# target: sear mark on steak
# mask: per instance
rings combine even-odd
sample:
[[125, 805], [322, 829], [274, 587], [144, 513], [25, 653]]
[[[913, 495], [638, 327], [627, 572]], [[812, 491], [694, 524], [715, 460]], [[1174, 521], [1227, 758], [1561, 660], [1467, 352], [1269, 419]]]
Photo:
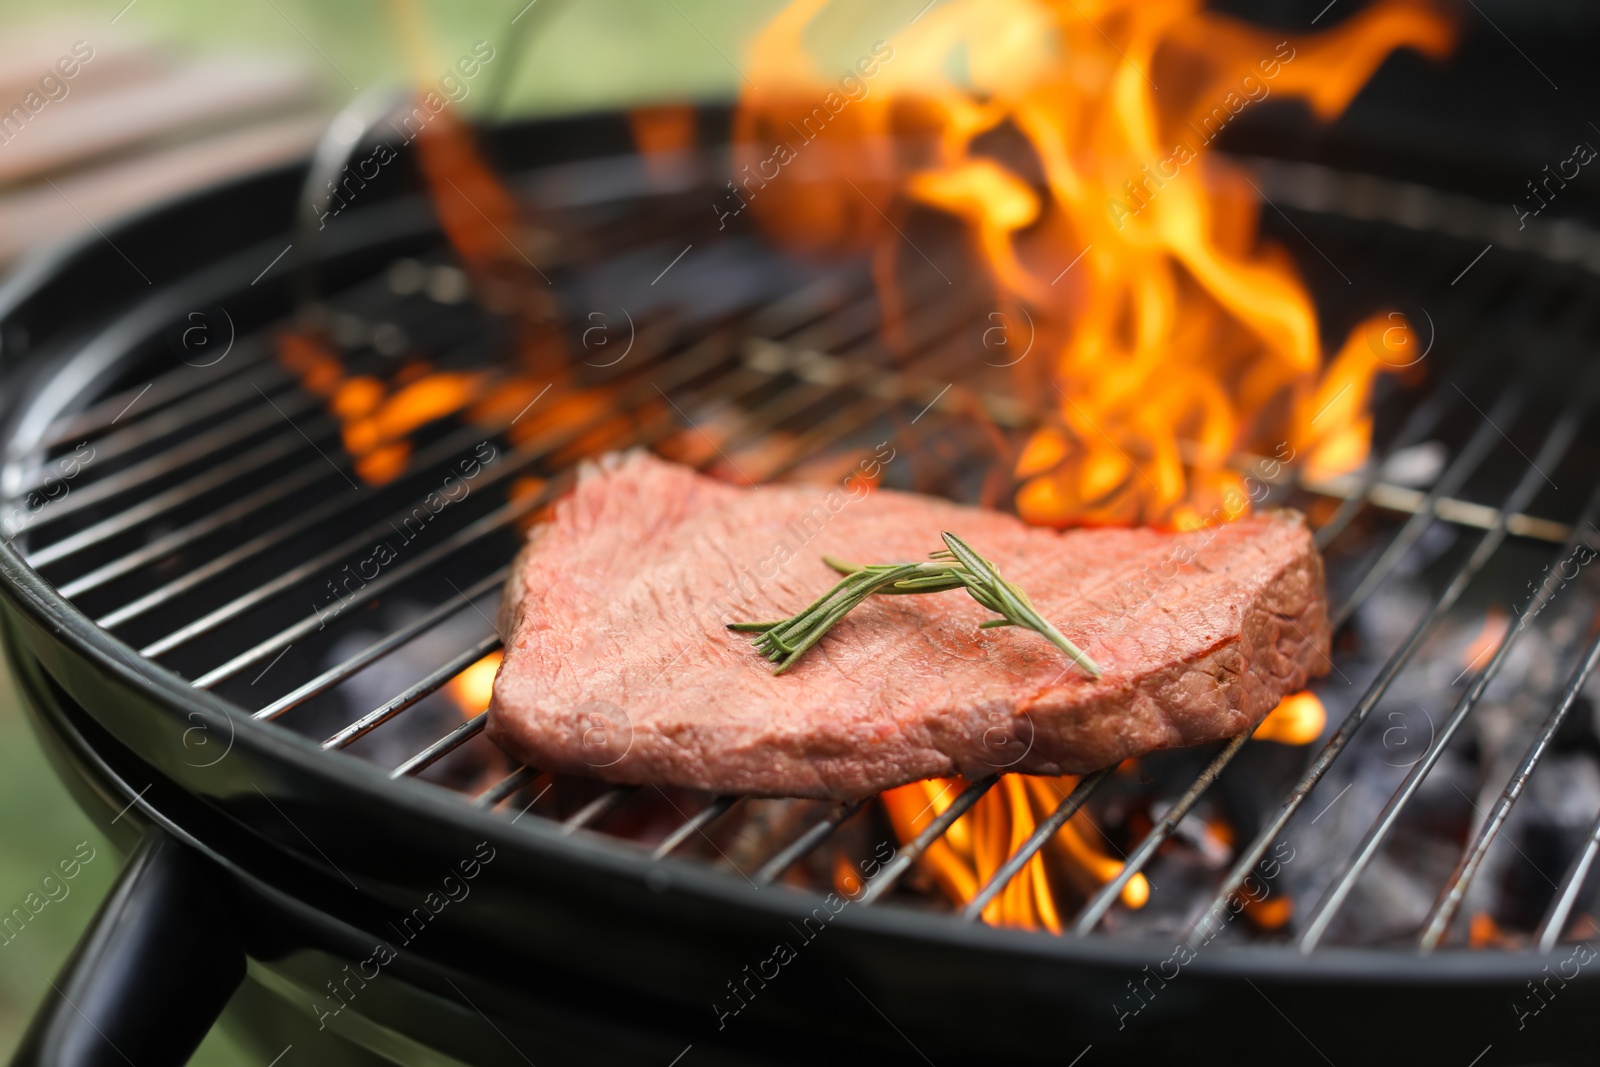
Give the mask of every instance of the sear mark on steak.
[[[1030, 527], [1014, 517], [911, 494], [810, 486], [733, 487], [639, 451], [587, 463], [575, 489], [531, 535], [509, 578], [501, 614], [508, 645], [489, 710], [488, 733], [506, 752], [540, 769], [728, 793], [848, 798], [936, 775], [979, 777], [999, 770], [1044, 774], [1083, 773], [1147, 752], [1227, 738], [1254, 727], [1278, 702], [1331, 665], [1322, 562], [1303, 519], [1292, 511], [1262, 514], [1208, 529], [1174, 534], [1145, 529], [1052, 530]], [[822, 554], [863, 562], [919, 560], [938, 547], [941, 529], [965, 539], [1031, 596], [1039, 610], [1101, 666], [1105, 677], [1094, 682], [1037, 634], [1015, 628], [978, 629], [991, 614], [963, 593], [870, 598], [782, 676], [727, 622], [783, 618], [809, 603], [836, 581]]]

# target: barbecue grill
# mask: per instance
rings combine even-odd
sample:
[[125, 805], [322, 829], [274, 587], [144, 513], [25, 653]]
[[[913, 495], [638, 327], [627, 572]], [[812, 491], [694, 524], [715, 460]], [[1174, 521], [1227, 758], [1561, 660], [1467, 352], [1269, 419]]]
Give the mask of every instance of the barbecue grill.
[[[8, 406], [3, 475], [9, 542], [1, 552], [6, 653], [51, 756], [86, 808], [132, 860], [27, 1036], [18, 1063], [181, 1063], [224, 1008], [261, 1049], [327, 1063], [812, 1063], [825, 1056], [880, 1062], [1145, 1062], [1155, 1056], [1431, 1063], [1552, 1062], [1583, 1046], [1600, 983], [1561, 968], [1587, 931], [1600, 821], [1539, 860], [1552, 884], [1524, 880], [1510, 898], [1532, 918], [1502, 946], [1467, 948], [1466, 913], [1540, 768], [1593, 735], [1583, 691], [1600, 656], [1593, 601], [1540, 579], [1600, 539], [1594, 373], [1578, 357], [1590, 343], [1600, 235], [1568, 223], [1507, 232], [1503, 208], [1310, 164], [1246, 158], [1332, 322], [1396, 302], [1425, 311], [1436, 332], [1424, 375], [1388, 380], [1377, 401], [1377, 460], [1355, 474], [1314, 479], [1286, 467], [1270, 501], [1306, 509], [1328, 558], [1337, 637], [1325, 738], [1269, 757], [1247, 738], [1144, 762], [1152, 821], [1127, 840], [1122, 873], [1080, 904], [1063, 935], [985, 926], [978, 914], [1067, 820], [1123, 786], [1110, 771], [1085, 777], [972, 903], [956, 910], [917, 883], [916, 859], [1002, 777], [974, 781], [841, 908], [807, 863], [831, 849], [859, 861], [887, 832], [875, 804], [757, 801], [562, 779], [507, 763], [445, 693], [499, 645], [494, 601], [526, 523], [567, 486], [581, 457], [627, 446], [659, 447], [728, 475], [766, 481], [889, 438], [906, 457], [884, 483], [977, 501], [995, 464], [991, 435], [1028, 426], [1037, 414], [982, 370], [985, 294], [955, 267], [961, 246], [918, 233], [918, 245], [955, 280], [909, 272], [907, 337], [888, 351], [866, 264], [799, 262], [746, 229], [722, 234], [704, 205], [724, 162], [725, 111], [699, 112], [700, 146], [662, 161], [636, 155], [623, 117], [593, 116], [502, 128], [489, 141], [539, 230], [519, 237], [566, 329], [571, 365], [529, 413], [431, 419], [412, 433], [406, 472], [382, 484], [361, 478], [325, 403], [278, 360], [273, 338], [290, 325], [330, 338], [354, 373], [391, 374], [401, 351], [424, 351], [439, 370], [497, 368], [528, 309], [475, 303], [414, 180], [397, 165], [305, 253], [293, 224], [305, 169], [272, 172], [154, 212], [30, 266], [0, 296]], [[1428, 788], [1442, 762], [1464, 759], [1499, 774], [1500, 802], [1458, 820], [1454, 871], [1431, 887], [1424, 920], [1395, 935], [1367, 885], [1417, 819], [1441, 819]], [[1381, 760], [1396, 682], [1445, 672], [1429, 735], [1379, 779], [1376, 807], [1334, 832], [1357, 765]], [[1495, 679], [1534, 641], [1561, 662], [1556, 683], [1530, 692], [1541, 716], [1491, 754], [1472, 730]], [[1459, 611], [1533, 582], [1538, 591], [1461, 676], [1435, 639]], [[1326, 862], [1282, 864], [1304, 884], [1288, 927], [1261, 931], [1230, 919], [1237, 891], [1321, 840]], [[1238, 840], [1196, 890], [1174, 866], [1184, 833], [1212, 803], [1229, 812]], [[400, 525], [483, 442], [498, 457], [419, 533]], [[1381, 634], [1355, 632], [1377, 600], [1403, 581], [1427, 594]], [[1392, 462], [1436, 441], [1446, 450], [1433, 478], [1407, 481]], [[354, 587], [335, 584], [386, 537], [405, 549]], [[579, 395], [604, 399], [518, 438], [512, 425]], [[1136, 873], [1152, 879], [1151, 906], [1134, 914], [1118, 898]], [[751, 977], [784, 940], [798, 949], [777, 976]], [[1450, 279], [1490, 239], [1497, 255]], [[1176, 978], [1160, 968], [1192, 944]]]

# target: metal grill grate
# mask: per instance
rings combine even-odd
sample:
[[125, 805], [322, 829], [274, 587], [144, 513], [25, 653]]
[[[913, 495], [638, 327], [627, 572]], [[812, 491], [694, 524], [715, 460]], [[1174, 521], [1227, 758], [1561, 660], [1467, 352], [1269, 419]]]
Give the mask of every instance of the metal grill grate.
[[[446, 633], [452, 649], [420, 677], [325, 737], [325, 750], [388, 736], [402, 717], [501, 646], [500, 636], [454, 637], [504, 581], [520, 524], [558, 494], [576, 454], [624, 444], [657, 445], [686, 430], [686, 412], [735, 413], [717, 448], [757, 480], [772, 478], [887, 421], [924, 461], [925, 487], [959, 491], [983, 446], [969, 409], [1004, 428], [1026, 426], [1030, 413], [1013, 399], [960, 376], [973, 358], [964, 336], [983, 311], [970, 292], [953, 299], [936, 280], [907, 293], [908, 329], [902, 352], [885, 352], [875, 336], [880, 312], [861, 272], [848, 268], [781, 285], [708, 318], [665, 309], [638, 322], [634, 358], [553, 391], [544, 404], [587, 390], [607, 396], [606, 405], [512, 447], [472, 488], [480, 502], [451, 515], [437, 535], [339, 603], [347, 619], [399, 597], [432, 600], [357, 648], [330, 642], [323, 610], [303, 610], [308, 590], [412, 512], [422, 491], [481, 440], [500, 440], [514, 419], [490, 427], [440, 421], [418, 432], [408, 473], [386, 489], [349, 493], [353, 462], [338, 447], [339, 424], [273, 360], [265, 332], [242, 340], [228, 362], [202, 372], [186, 367], [106, 396], [48, 430], [45, 459], [88, 439], [99, 456], [87, 475], [26, 528], [27, 560], [102, 625], [201, 688], [218, 690], [244, 708], [278, 661], [297, 647], [324, 666], [247, 714], [307, 730], [297, 717], [421, 639]], [[1569, 519], [1541, 516], [1540, 493], [1584, 437], [1600, 380], [1576, 358], [1587, 344], [1593, 285], [1578, 272], [1527, 263], [1498, 271], [1492, 261], [1426, 297], [1439, 303], [1438, 319], [1472, 340], [1426, 395], [1395, 414], [1388, 455], [1437, 437], [1447, 425], [1467, 426], [1445, 469], [1426, 491], [1384, 481], [1381, 461], [1360, 474], [1316, 481], [1299, 472], [1274, 484], [1272, 500], [1325, 501], [1316, 543], [1333, 550], [1368, 507], [1406, 517], [1381, 550], [1346, 568], [1332, 617], [1344, 627], [1436, 523], [1477, 534], [1474, 544], [1283, 800], [1245, 845], [1187, 930], [1197, 940], [1229, 903], [1438, 626], [1511, 537], [1555, 544], [1557, 565], [1597, 529], [1600, 489]], [[1523, 612], [1452, 706], [1436, 738], [1329, 880], [1324, 896], [1299, 928], [1302, 952], [1319, 945], [1444, 751], [1539, 613]], [[1424, 951], [1441, 944], [1490, 845], [1600, 660], [1600, 635], [1587, 644], [1495, 808], [1482, 819], [1418, 938]], [[333, 301], [349, 331], [369, 338], [375, 322], [399, 321], [447, 353], [482, 354], [496, 342], [471, 312], [424, 296], [402, 296], [380, 278]], [[1119, 874], [1088, 900], [1070, 924], [1077, 936], [1095, 931], [1247, 743], [1244, 735], [1221, 747], [1132, 847]], [[1386, 279], [1448, 276], [1458, 244], [1343, 219], [1338, 240]], [[958, 915], [970, 923], [1109, 779], [1109, 770], [1086, 775]], [[785, 843], [772, 839], [750, 881], [762, 886], [777, 881], [871, 803], [840, 803]], [[976, 780], [868, 883], [862, 902], [878, 901], [999, 779]], [[1563, 935], [1600, 845], [1598, 820], [1536, 935], [1545, 947]], [[519, 767], [468, 796], [476, 807], [525, 814], [540, 802], [538, 769]], [[484, 730], [480, 713], [395, 762], [392, 777], [416, 777], [465, 748]], [[740, 807], [743, 797], [706, 797], [653, 847], [653, 858], [666, 857]], [[633, 786], [603, 787], [561, 823], [567, 833], [596, 826], [641, 792]], [[1552, 394], [1562, 402], [1531, 457], [1503, 432], [1523, 419], [1542, 417]], [[619, 222], [593, 240], [601, 266], [638, 253]], [[354, 367], [381, 372], [384, 356], [359, 342], [345, 352]], [[1339, 205], [1337, 182], [1323, 174], [1313, 206], [1330, 215]], [[759, 270], [771, 254], [751, 245], [736, 266]], [[513, 495], [510, 486], [528, 475], [544, 480], [536, 492]], [[48, 486], [46, 465], [17, 495]]]

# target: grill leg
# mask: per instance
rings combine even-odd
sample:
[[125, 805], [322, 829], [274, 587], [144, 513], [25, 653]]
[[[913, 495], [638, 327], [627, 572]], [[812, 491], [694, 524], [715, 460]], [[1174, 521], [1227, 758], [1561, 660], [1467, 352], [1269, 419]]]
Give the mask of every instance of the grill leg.
[[31, 1023], [12, 1061], [13, 1067], [126, 1067], [178, 1067], [187, 1062], [245, 975], [245, 954], [227, 909], [228, 890], [212, 863], [156, 827], [151, 827], [54, 982], [54, 989]]

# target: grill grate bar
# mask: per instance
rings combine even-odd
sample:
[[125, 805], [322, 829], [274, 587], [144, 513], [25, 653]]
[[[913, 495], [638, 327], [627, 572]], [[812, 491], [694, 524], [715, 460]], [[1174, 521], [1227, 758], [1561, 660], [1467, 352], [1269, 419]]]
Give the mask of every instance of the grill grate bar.
[[569, 834], [592, 824], [600, 819], [637, 791], [639, 787], [635, 785], [613, 785], [599, 794], [561, 824], [561, 833]]
[[389, 773], [391, 779], [413, 776], [421, 772], [446, 755], [482, 732], [489, 714], [485, 711], [468, 720], [434, 743], [401, 764]]
[[1498, 427], [1515, 419], [1526, 401], [1528, 392], [1525, 382], [1503, 394], [1427, 495], [1423, 506], [1408, 519], [1361, 581], [1330, 619], [1330, 628], [1337, 633], [1379, 586], [1435, 519], [1440, 498], [1455, 495], [1471, 475], [1500, 444], [1502, 437]]
[[1069, 819], [1080, 810], [1099, 786], [1113, 771], [1115, 767], [1107, 767], [1081, 778], [1067, 797], [1041, 822], [1024, 844], [1013, 853], [982, 888], [961, 914], [962, 921], [971, 921], [978, 918], [991, 901], [995, 899]]
[[675, 850], [690, 837], [726, 813], [743, 798], [735, 795], [718, 795], [710, 803], [684, 822], [659, 844], [651, 855], [651, 860], [660, 860]]
[[858, 902], [869, 905], [890, 889], [921, 854], [935, 841], [943, 837], [950, 827], [998, 782], [998, 775], [991, 775], [972, 783], [909, 844], [902, 848], [867, 884]]
[[[1600, 628], [1595, 634], [1563, 692], [1525, 752], [1519, 764], [1441, 893], [1421, 935], [1419, 946], [1423, 952], [1431, 952], [1444, 937], [1470, 886], [1485, 855], [1557, 732], [1600, 659]], [[1541, 587], [1540, 594], [1526, 612], [1536, 615], [1551, 598], [1547, 587]]]
[[[886, 388], [876, 389], [833, 414], [820, 424], [797, 436], [788, 460], [767, 472], [769, 477], [784, 472], [803, 457], [824, 447], [831, 441], [841, 439], [858, 427], [892, 410], [897, 404], [914, 401], [919, 394], [903, 387], [918, 384], [915, 373], [902, 373], [879, 378]], [[950, 342], [931, 351], [910, 368], [907, 372], [925, 372], [945, 365], [959, 355], [967, 355], [959, 342]], [[965, 395], [968, 391], [959, 386], [950, 388], [944, 402], [936, 401], [943, 386], [934, 383], [926, 392], [925, 401], [946, 409], [951, 397], [959, 393]], [[916, 432], [912, 427], [903, 432]]]
[[841, 803], [824, 819], [812, 825], [798, 838], [767, 861], [752, 878], [753, 883], [759, 887], [768, 885], [775, 881], [797, 862], [827, 840], [838, 828], [857, 814], [873, 798], [862, 798]]
[[[394, 523], [410, 517], [415, 507], [423, 506], [420, 501], [410, 509], [397, 510], [301, 564], [260, 585], [142, 648], [139, 654], [152, 658], [166, 653], [214, 630], [263, 602], [282, 593], [397, 528]], [[461, 529], [396, 570], [371, 582], [345, 603], [362, 603], [372, 599], [374, 586], [389, 587], [398, 573], [416, 573], [426, 560], [432, 562], [446, 545], [456, 546], [499, 529], [542, 503], [551, 494], [548, 485], [543, 492], [531, 494], [520, 502], [513, 501]], [[487, 487], [523, 472], [540, 455], [536, 449], [524, 449], [512, 454], [511, 461], [487, 472], [479, 487]], [[218, 673], [236, 665], [231, 661], [204, 676], [213, 682], [227, 676]], [[257, 646], [250, 654], [259, 654], [263, 646]]]
[[[1515, 306], [1518, 311], [1490, 310], [1485, 301], [1499, 276], [1493, 272], [1474, 273], [1461, 288], [1450, 288], [1440, 320], [1461, 323], [1461, 332], [1473, 337], [1491, 314], [1498, 314], [1497, 322], [1511, 324], [1512, 330], [1502, 329], [1503, 333], [1514, 330], [1519, 319], [1524, 323], [1534, 315], [1533, 302], [1544, 289], [1535, 278], [1520, 278], [1517, 283]], [[1428, 396], [1411, 408], [1399, 432], [1384, 450], [1387, 456], [1426, 440], [1449, 410], [1458, 405], [1460, 396], [1451, 383], [1464, 390], [1474, 385], [1494, 365], [1492, 345], [1474, 345], [1476, 353], [1452, 379], [1439, 381]], [[1321, 551], [1342, 533], [1368, 503], [1382, 479], [1383, 462], [1369, 463], [1358, 476], [1358, 489], [1345, 495], [1345, 499], [1333, 516], [1314, 533], [1315, 545]], [[1418, 268], [1432, 274], [1442, 263], [1426, 261]], [[1437, 330], [1430, 315], [1428, 320], [1437, 341]], [[1310, 490], [1328, 495], [1323, 486]], [[1427, 358], [1432, 343], [1419, 360]]]
[[[160, 656], [209, 633], [256, 606], [302, 582], [393, 530], [423, 504], [419, 500], [412, 508], [398, 510], [341, 541], [321, 553], [241, 595], [140, 649], [140, 654], [148, 658]], [[371, 582], [344, 604], [368, 602], [376, 596], [375, 588], [393, 586], [401, 574], [412, 575], [439, 557], [445, 545], [456, 546], [492, 532], [536, 507], [547, 494], [539, 493], [509, 504], [457, 532], [399, 568]], [[206, 681], [194, 683], [202, 689], [257, 661], [253, 658], [277, 650], [290, 632], [301, 633], [310, 620], [321, 621], [315, 611], [308, 619], [202, 676]], [[537, 457], [523, 456], [486, 473], [480, 487], [490, 486], [520, 472]]]
[[[365, 504], [365, 499], [339, 496], [322, 503], [208, 562], [95, 620], [109, 630], [228, 570], [300, 532]], [[503, 433], [514, 419], [492, 427], [467, 427], [431, 446], [414, 458], [406, 478], [418, 477], [473, 443]], [[693, 346], [661, 367], [662, 373], [691, 377], [706, 370], [706, 352], [715, 355], [715, 346]], [[600, 424], [604, 415], [545, 436], [548, 451], [558, 450]], [[375, 523], [363, 537], [384, 533], [381, 523]], [[204, 532], [184, 536], [183, 544]], [[119, 559], [110, 565], [125, 566]]]
[[[401, 566], [397, 567], [369, 582], [360, 592], [344, 602], [347, 607], [371, 602], [388, 590], [423, 573], [435, 563], [474, 542], [505, 529], [543, 504], [551, 495], [548, 486], [545, 491], [533, 494], [521, 501], [513, 501], [466, 526]], [[313, 613], [193, 680], [190, 684], [198, 689], [205, 689], [234, 676], [325, 624], [314, 609]]]
[[[109, 630], [138, 617], [226, 572], [249, 558], [283, 543], [296, 534], [365, 504], [366, 497], [339, 494], [307, 510], [97, 619], [96, 624]], [[408, 474], [408, 478], [422, 473], [421, 462], [438, 463], [464, 450], [472, 440], [484, 437], [480, 429], [466, 428], [460, 433], [440, 441], [417, 455], [418, 469]], [[202, 536], [206, 530], [187, 527], [173, 532], [172, 538], [179, 538], [176, 547]], [[98, 570], [79, 580], [86, 581], [93, 577], [100, 584]], [[123, 560], [116, 560], [106, 567], [121, 566]]]
[[[36, 568], [50, 565], [128, 530], [134, 526], [188, 503], [207, 491], [232, 482], [255, 470], [303, 449], [306, 438], [293, 431], [267, 440], [260, 445], [225, 462], [208, 469], [168, 489], [142, 499], [136, 505], [52, 543], [27, 557], [27, 562]], [[332, 433], [334, 428], [330, 420], [323, 419], [314, 427], [303, 427], [309, 436], [321, 437]], [[333, 473], [325, 464], [321, 464], [324, 473]]]
[[[319, 451], [328, 438], [338, 441], [340, 428], [337, 422], [324, 417], [296, 427], [249, 452], [194, 477], [49, 546], [28, 559], [33, 566], [46, 565], [126, 531], [137, 524], [193, 500], [205, 492], [303, 448], [309, 440]], [[337, 472], [346, 477], [351, 458], [340, 449], [338, 458], [324, 455], [256, 493], [250, 494], [225, 507], [226, 514], [245, 514]], [[183, 544], [219, 525], [213, 516], [207, 516], [181, 531], [187, 536], [176, 544]], [[92, 573], [100, 583], [108, 579], [99, 577], [100, 571], [119, 567], [111, 576], [126, 572], [130, 558], [148, 555], [152, 546], [142, 546], [140, 550]], [[413, 463], [414, 469], [423, 466], [420, 460]], [[186, 532], [198, 527], [199, 533]], [[92, 577], [86, 574], [80, 582]]]
[[[1500, 519], [1499, 512], [1493, 507], [1454, 497], [1444, 497], [1430, 503], [1421, 491], [1380, 481], [1371, 489], [1364, 502], [1380, 509], [1415, 516], [1431, 505], [1434, 519], [1459, 527], [1481, 530], [1492, 529]], [[1572, 531], [1567, 524], [1524, 513], [1516, 513], [1506, 518], [1507, 531], [1513, 536], [1556, 544], [1563, 543]], [[1350, 476], [1337, 475], [1328, 479], [1301, 478], [1299, 485], [1309, 493], [1336, 498], [1358, 498]]]
[[186, 439], [182, 443], [105, 477], [58, 500], [32, 524], [35, 528], [50, 525], [83, 509], [181, 469], [191, 463], [209, 458], [223, 448], [272, 427], [286, 417], [292, 418], [314, 409], [319, 401], [310, 395], [294, 393], [294, 399], [286, 399], [276, 407], [269, 405], [244, 413], [212, 429]]
[[541, 772], [535, 768], [524, 765], [482, 792], [473, 802], [474, 806], [480, 808], [492, 808], [537, 778]]
[[240, 406], [258, 396], [257, 385], [268, 391], [279, 391], [289, 384], [289, 375], [279, 367], [261, 368], [247, 380], [236, 374], [211, 385], [188, 400], [165, 409], [141, 408], [127, 423], [94, 440], [94, 445], [106, 447], [113, 455], [125, 455], [131, 450], [185, 430], [202, 420], [221, 414], [231, 408]]
[[1545, 917], [1536, 933], [1535, 946], [1538, 951], [1546, 952], [1553, 948], [1560, 939], [1572, 911], [1575, 907], [1596, 858], [1600, 853], [1600, 816], [1597, 816], [1588, 833], [1583, 846], [1565, 875]]
[[214, 388], [259, 365], [270, 351], [267, 345], [247, 343], [240, 346], [237, 356], [227, 367], [209, 375], [193, 373], [208, 369], [186, 366], [161, 375], [148, 384], [122, 390], [78, 412], [60, 417], [46, 429], [39, 447], [47, 449], [109, 429], [137, 400], [140, 412], [130, 423], [149, 419], [165, 407], [189, 395]]
[[387, 634], [376, 642], [254, 713], [253, 718], [260, 720], [271, 720], [306, 701], [327, 691], [379, 659], [391, 653], [414, 638], [470, 606], [475, 599], [499, 587], [509, 572], [509, 567], [502, 568], [462, 591], [460, 597], [443, 602], [404, 626]]
[[[59, 588], [61, 595], [70, 599], [101, 587], [239, 519], [320, 481], [333, 473], [325, 463], [320, 461], [306, 465], [273, 483], [193, 522], [147, 542], [136, 550], [91, 570]], [[123, 532], [124, 526], [120, 523], [108, 530], [107, 537]], [[45, 551], [55, 551], [59, 543], [49, 545]]]
[[1345, 748], [1389, 689], [1442, 619], [1507, 536], [1509, 518], [1521, 487], [1517, 487], [1499, 510], [1496, 524], [1484, 533], [1471, 555], [1465, 559], [1423, 617], [1417, 621], [1405, 643], [1389, 658], [1362, 696], [1273, 815], [1241, 854], [1207, 907], [1191, 924], [1185, 938], [1192, 947], [1208, 932], [1213, 917], [1222, 914], [1233, 897], [1272, 844]]
[[[309, 561], [251, 591], [141, 650], [144, 656], [160, 655], [215, 627], [367, 544], [375, 536], [381, 536], [396, 517], [402, 520], [412, 512], [408, 509], [394, 512], [390, 518], [374, 524]], [[725, 357], [726, 338], [719, 332], [684, 350], [647, 383], [635, 381], [622, 401], [636, 402], [658, 389], [665, 378], [669, 388], [698, 376]], [[481, 486], [486, 486], [522, 472], [529, 466], [602, 425], [609, 416], [605, 410], [589, 419], [542, 436], [522, 445], [513, 455], [513, 461], [499, 466]], [[193, 572], [98, 621], [107, 628], [122, 622], [172, 595], [168, 590], [182, 583], [193, 586]], [[676, 428], [664, 423], [655, 437], [640, 434], [636, 443], [652, 443]], [[231, 552], [226, 557], [230, 564], [260, 550], [261, 545], [252, 545], [249, 553]], [[282, 541], [284, 534], [275, 530], [257, 541]], [[292, 520], [293, 525], [305, 527], [305, 520]], [[209, 574], [219, 573], [218, 568], [212, 567]], [[359, 500], [343, 505], [352, 508]]]
[[1232, 759], [1251, 737], [1251, 731], [1245, 731], [1233, 738], [1191, 784], [1181, 797], [1173, 804], [1124, 862], [1121, 871], [1094, 896], [1073, 924], [1073, 931], [1080, 936], [1089, 934], [1118, 899], [1124, 887], [1148, 862]]
[[[1386, 450], [1386, 454], [1393, 454], [1425, 441], [1438, 426], [1444, 415], [1458, 404], [1460, 395], [1456, 390], [1470, 388], [1489, 367], [1489, 351], [1485, 353], [1461, 374], [1439, 383], [1425, 399], [1410, 411], [1399, 433]], [[1314, 532], [1314, 542], [1319, 551], [1327, 548], [1349, 525], [1371, 499], [1382, 478], [1384, 463], [1372, 461], [1361, 476], [1358, 489], [1345, 498], [1333, 516]], [[1417, 515], [1428, 511], [1438, 514], [1443, 495], [1429, 493], [1423, 500]]]
[[322, 743], [323, 750], [342, 749], [437, 691], [472, 664], [500, 649], [503, 644], [498, 636], [490, 636], [483, 639], [386, 702], [345, 727]]
[[[1406, 777], [1317, 906], [1297, 944], [1302, 953], [1308, 953], [1316, 947], [1344, 902], [1429, 772], [1510, 651], [1517, 637], [1526, 630], [1531, 618], [1525, 613], [1502, 640], [1494, 658], [1469, 686], [1421, 760], [1411, 767]], [[1593, 374], [1579, 396], [1566, 408], [1514, 489], [1502, 511], [1507, 513], [1523, 510], [1534, 498], [1545, 484], [1544, 468], [1555, 468], [1575, 440], [1600, 378]], [[1506, 533], [1503, 521], [1483, 539], [1467, 562], [1473, 574], [1497, 548]], [[1472, 575], [1462, 572], [1449, 588], [1463, 587]]]
[[[919, 301], [911, 310], [912, 321], [905, 343], [905, 354], [919, 353], [890, 371], [873, 358], [882, 349], [879, 338], [868, 335], [840, 352], [823, 354], [805, 346], [802, 338], [789, 339], [781, 343], [767, 338], [751, 338], [745, 349], [747, 363], [771, 374], [787, 370], [801, 379], [753, 410], [724, 446], [730, 450], [759, 435], [764, 427], [774, 425], [837, 394], [861, 393], [879, 400], [870, 410], [875, 414], [919, 392], [939, 393], [949, 382], [936, 383], [921, 377], [938, 368], [956, 345], [948, 343], [950, 336], [970, 321], [971, 301], [941, 302], [933, 299], [937, 294], [925, 291], [915, 294]], [[871, 418], [858, 412], [853, 416], [858, 426]], [[823, 441], [840, 439], [844, 434], [822, 435]]]

